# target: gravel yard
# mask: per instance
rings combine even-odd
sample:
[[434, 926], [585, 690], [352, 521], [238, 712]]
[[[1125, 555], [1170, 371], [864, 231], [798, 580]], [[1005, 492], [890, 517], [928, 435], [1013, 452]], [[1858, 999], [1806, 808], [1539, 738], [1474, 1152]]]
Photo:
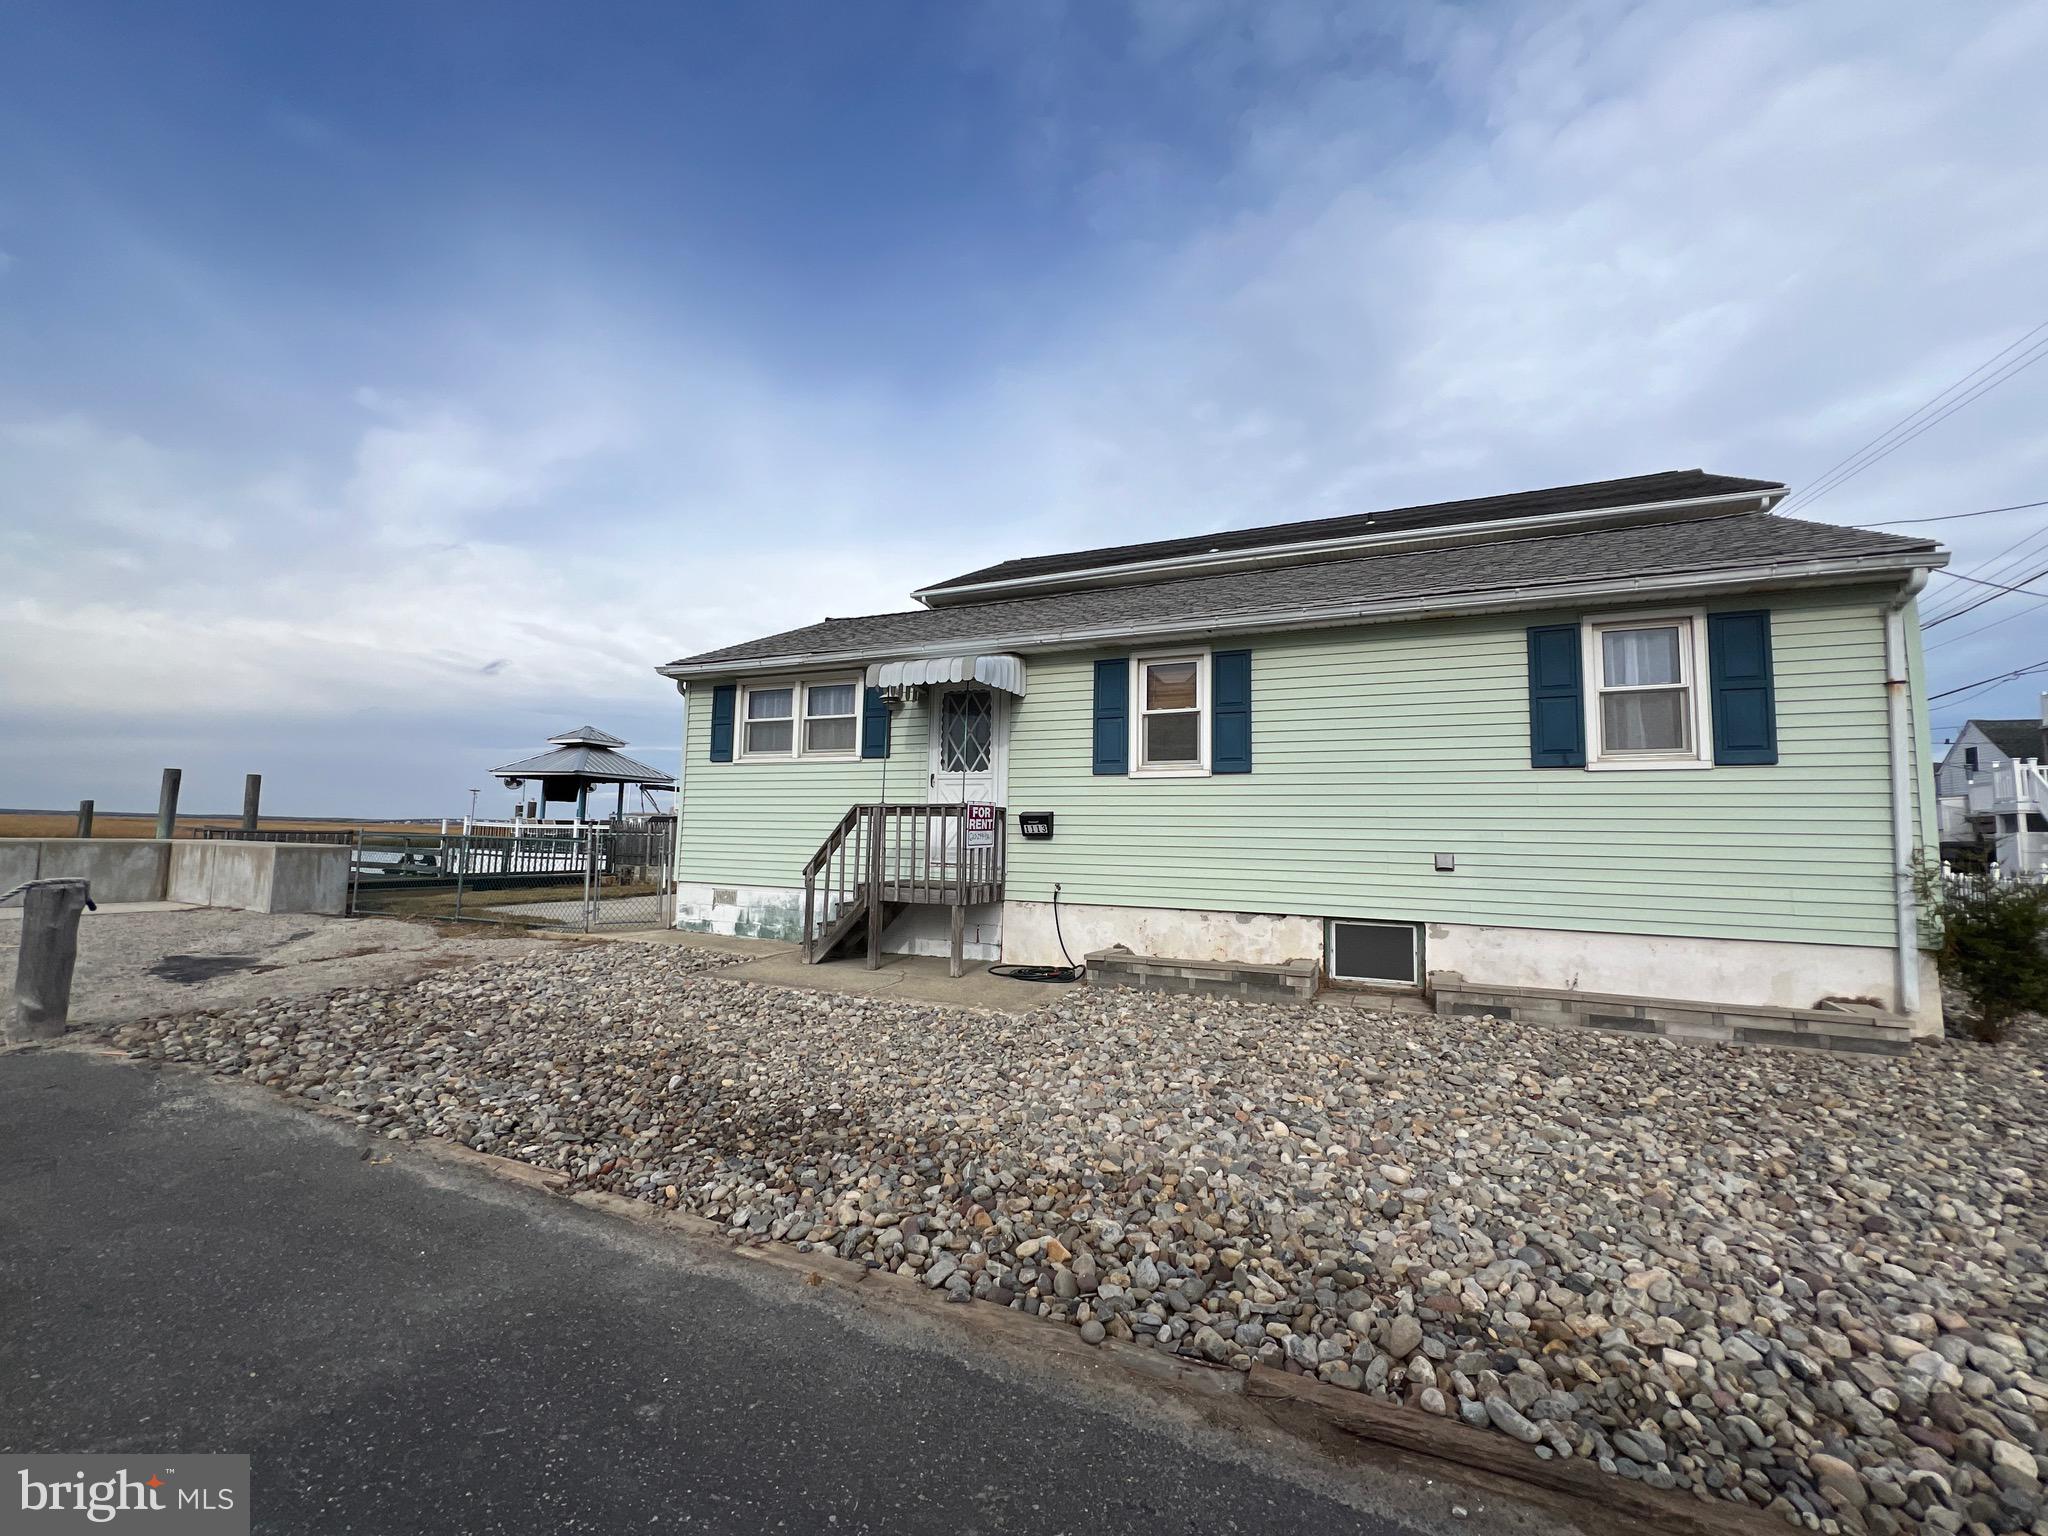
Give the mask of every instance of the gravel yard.
[[1066, 990], [1030, 1016], [986, 1014], [721, 981], [724, 954], [624, 945], [556, 947], [406, 981], [117, 1027], [112, 1036], [140, 1056], [199, 1062], [345, 1109], [384, 1135], [440, 1135], [771, 1238], [914, 1274], [932, 1288], [1242, 1369], [1257, 1361], [1500, 1430], [1546, 1455], [1587, 1457], [1617, 1475], [1757, 1504], [1813, 1528], [1882, 1532], [2047, 1531], [2040, 1480], [2048, 1439], [2048, 1081], [2038, 1026], [2001, 1048], [1931, 1042], [1902, 1060], [1707, 1046], [1497, 1023]]

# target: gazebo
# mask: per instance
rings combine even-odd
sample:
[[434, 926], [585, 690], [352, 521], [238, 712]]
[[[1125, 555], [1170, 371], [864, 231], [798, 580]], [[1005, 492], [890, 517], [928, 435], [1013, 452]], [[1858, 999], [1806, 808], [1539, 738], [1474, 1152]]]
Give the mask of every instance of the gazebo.
[[639, 787], [644, 798], [650, 789], [674, 790], [676, 777], [626, 756], [617, 750], [628, 744], [620, 738], [587, 725], [551, 736], [547, 741], [553, 750], [490, 770], [492, 775], [516, 790], [529, 781], [538, 784], [537, 813], [544, 820], [549, 802], [574, 802], [578, 821], [587, 818], [590, 792], [593, 786], [618, 785], [618, 814], [625, 814], [627, 786]]

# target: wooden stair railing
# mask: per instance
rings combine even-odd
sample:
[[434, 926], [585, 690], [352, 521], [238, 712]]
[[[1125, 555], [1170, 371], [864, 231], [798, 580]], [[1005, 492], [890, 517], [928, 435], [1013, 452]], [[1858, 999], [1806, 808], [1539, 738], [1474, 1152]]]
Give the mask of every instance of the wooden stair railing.
[[965, 848], [965, 808], [957, 804], [871, 804], [851, 806], [804, 867], [803, 950], [806, 964], [827, 960], [864, 927], [867, 968], [880, 967], [882, 931], [908, 905], [944, 905], [950, 909], [950, 972], [962, 975], [965, 908], [1003, 901], [1007, 814], [996, 807], [992, 847]]

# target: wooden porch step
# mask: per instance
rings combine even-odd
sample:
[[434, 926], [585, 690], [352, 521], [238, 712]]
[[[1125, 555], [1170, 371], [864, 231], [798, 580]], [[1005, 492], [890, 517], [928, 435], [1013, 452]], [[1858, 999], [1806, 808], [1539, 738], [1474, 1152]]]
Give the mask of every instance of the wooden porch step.
[[965, 908], [1003, 902], [1007, 813], [997, 806], [969, 821], [967, 805], [872, 803], [850, 807], [804, 867], [804, 957], [809, 964], [828, 959], [864, 929], [869, 967], [880, 965], [881, 931], [908, 905], [949, 908], [951, 974], [963, 973]]

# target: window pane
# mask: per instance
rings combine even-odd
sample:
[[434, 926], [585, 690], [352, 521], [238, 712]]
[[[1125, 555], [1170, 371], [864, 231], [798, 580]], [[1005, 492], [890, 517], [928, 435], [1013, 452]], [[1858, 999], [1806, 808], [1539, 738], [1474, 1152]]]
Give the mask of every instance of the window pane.
[[1678, 626], [1602, 631], [1605, 684], [1612, 687], [1675, 684], [1681, 682], [1680, 661], [1681, 630]]
[[785, 754], [790, 753], [793, 737], [792, 722], [786, 720], [751, 721], [747, 724], [744, 750], [750, 753]]
[[1199, 761], [1199, 714], [1191, 712], [1183, 713], [1147, 715], [1144, 720], [1144, 759], [1147, 764], [1194, 763]]
[[849, 752], [854, 748], [856, 721], [851, 717], [831, 717], [827, 718], [813, 718], [807, 721], [805, 731], [805, 750], [811, 752]]
[[987, 772], [992, 762], [993, 696], [979, 689], [950, 691], [942, 695], [939, 719], [941, 772]]
[[1195, 662], [1148, 663], [1145, 668], [1146, 678], [1145, 708], [1149, 710], [1176, 709], [1194, 709], [1197, 705], [1197, 668]]
[[808, 716], [851, 716], [854, 711], [854, 687], [850, 684], [811, 686], [806, 692], [806, 708]]
[[747, 695], [747, 717], [751, 720], [765, 720], [788, 719], [792, 713], [792, 690], [787, 688], [764, 690], [750, 690]]
[[1604, 750], [1608, 752], [1684, 752], [1690, 749], [1688, 690], [1666, 690], [1604, 694], [1601, 700]]

